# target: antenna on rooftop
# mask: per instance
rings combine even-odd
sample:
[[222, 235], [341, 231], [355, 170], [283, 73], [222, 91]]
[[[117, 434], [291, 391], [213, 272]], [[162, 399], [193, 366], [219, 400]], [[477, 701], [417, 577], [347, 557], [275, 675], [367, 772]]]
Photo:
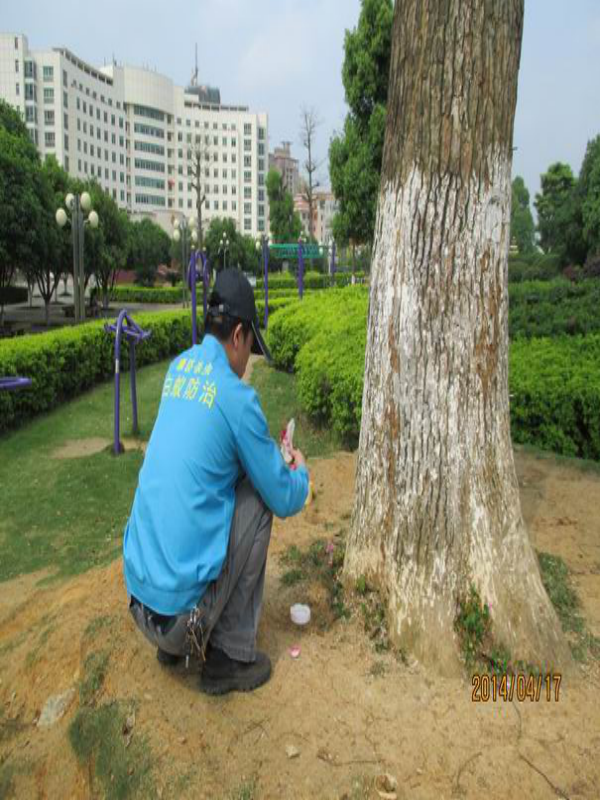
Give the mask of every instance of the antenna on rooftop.
[[194, 86], [198, 86], [198, 46], [196, 42], [195, 49], [195, 68], [192, 76], [191, 85]]

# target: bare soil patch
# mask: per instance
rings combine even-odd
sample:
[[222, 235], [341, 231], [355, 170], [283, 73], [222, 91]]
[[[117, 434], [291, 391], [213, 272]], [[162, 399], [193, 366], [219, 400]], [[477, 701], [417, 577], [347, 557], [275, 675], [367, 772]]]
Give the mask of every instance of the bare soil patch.
[[[52, 587], [37, 586], [33, 576], [3, 584], [0, 613], [0, 764], [13, 765], [12, 786], [16, 797], [93, 797], [100, 791], [90, 787], [91, 770], [79, 766], [67, 739], [67, 728], [78, 709], [78, 696], [55, 726], [41, 730], [35, 724], [47, 699], [77, 685], [89, 652], [108, 652], [108, 671], [97, 703], [133, 699], [137, 704], [133, 737], [145, 737], [152, 752], [156, 790], [162, 798], [207, 798], [241, 797], [240, 787], [255, 782], [254, 798], [378, 798], [372, 780], [386, 772], [398, 779], [397, 798], [598, 798], [600, 783], [600, 676], [597, 663], [580, 667], [561, 685], [559, 701], [472, 703], [470, 680], [442, 679], [388, 653], [378, 654], [366, 636], [360, 619], [333, 622], [325, 592], [315, 584], [284, 587], [280, 555], [293, 544], [303, 548], [318, 539], [329, 538], [348, 525], [353, 496], [355, 456], [342, 454], [333, 459], [314, 460], [310, 466], [317, 497], [308, 509], [293, 520], [275, 522], [269, 560], [260, 645], [269, 652], [275, 668], [271, 682], [252, 694], [209, 699], [197, 692], [197, 674], [183, 667], [172, 670], [162, 667], [128, 615], [120, 561]], [[535, 547], [563, 557], [573, 573], [590, 630], [600, 633], [600, 476], [519, 452], [517, 460], [524, 512]], [[293, 627], [288, 615], [292, 602], [309, 602], [314, 619], [305, 631]], [[298, 660], [288, 654], [293, 644], [302, 648]], [[291, 745], [299, 754], [291, 759], [285, 749]]]

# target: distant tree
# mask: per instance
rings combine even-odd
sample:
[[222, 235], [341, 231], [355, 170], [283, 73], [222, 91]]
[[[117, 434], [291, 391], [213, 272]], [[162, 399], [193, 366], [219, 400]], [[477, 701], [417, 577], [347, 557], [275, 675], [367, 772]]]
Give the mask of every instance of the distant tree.
[[103, 191], [96, 182], [77, 186], [79, 191], [88, 190], [91, 196], [92, 205], [99, 218], [99, 227], [94, 230], [86, 226], [85, 236], [84, 259], [85, 282], [86, 288], [92, 274], [100, 290], [104, 308], [108, 307], [109, 295], [114, 286], [119, 270], [126, 266], [128, 251], [128, 231], [130, 223], [126, 213], [118, 208], [112, 197]]
[[322, 121], [318, 116], [316, 109], [303, 107], [301, 111], [301, 118], [300, 137], [302, 145], [306, 152], [306, 159], [303, 165], [306, 177], [303, 183], [302, 194], [308, 205], [308, 234], [310, 241], [314, 240], [314, 230], [315, 190], [320, 185], [317, 176], [320, 165], [315, 156], [315, 142], [316, 132]]
[[334, 236], [339, 243], [346, 244], [351, 240], [355, 243], [370, 243], [373, 238], [383, 153], [390, 64], [393, 9], [393, 0], [363, 0], [357, 28], [345, 33], [345, 56], [342, 75], [346, 98], [350, 110], [345, 120], [343, 132], [332, 139], [329, 150], [330, 179], [333, 191], [339, 203], [339, 210], [335, 216], [333, 226]]
[[45, 306], [45, 321], [48, 326], [51, 299], [57, 289], [62, 276], [72, 272], [73, 262], [72, 237], [70, 225], [62, 229], [56, 224], [55, 217], [56, 210], [64, 205], [66, 195], [71, 189], [71, 180], [68, 174], [60, 165], [54, 155], [48, 155], [42, 166], [43, 190], [41, 196], [43, 210], [37, 223], [41, 238], [40, 256], [31, 262], [27, 269], [28, 279], [35, 281]]
[[237, 232], [234, 221], [230, 218], [217, 218], [212, 219], [205, 237], [205, 249], [212, 269], [220, 271], [225, 263], [225, 250], [220, 246], [224, 234], [230, 243], [226, 254], [226, 262], [228, 267], [243, 267], [245, 260], [245, 253], [242, 236]]
[[267, 192], [269, 201], [270, 225], [271, 234], [275, 242], [280, 243], [296, 242], [302, 230], [302, 224], [300, 216], [295, 210], [292, 196], [284, 187], [281, 174], [275, 169], [270, 169], [266, 181]]
[[217, 157], [217, 152], [213, 154], [210, 142], [210, 137], [206, 132], [202, 133], [188, 134], [189, 139], [186, 150], [187, 162], [187, 179], [191, 184], [192, 188], [196, 195], [196, 214], [198, 225], [198, 248], [204, 251], [203, 208], [206, 202], [206, 189], [207, 181], [210, 175], [210, 167]]
[[581, 209], [583, 228], [583, 233], [587, 249], [587, 256], [595, 256], [600, 254], [600, 135], [588, 143], [585, 155], [580, 172], [578, 186], [578, 192], [581, 202]]
[[[37, 225], [42, 212], [43, 183], [40, 161], [35, 147], [30, 140], [25, 124], [19, 114], [6, 103], [0, 100], [0, 298], [4, 296], [4, 289], [10, 285], [17, 269], [25, 272], [39, 256], [42, 243]], [[4, 307], [0, 299], [0, 325], [4, 323]]]
[[544, 252], [555, 254], [560, 258], [562, 264], [573, 263], [582, 264], [586, 259], [587, 248], [583, 233], [582, 204], [577, 182], [569, 165], [559, 162], [551, 165], [541, 177], [541, 192], [536, 194], [535, 205], [538, 216], [538, 229], [540, 236], [540, 244]]
[[531, 253], [535, 248], [535, 226], [530, 207], [530, 196], [522, 177], [517, 176], [512, 183], [511, 224], [510, 228], [511, 236], [511, 241], [515, 241], [521, 254]]
[[144, 219], [139, 222], [130, 222], [128, 226], [127, 259], [127, 268], [134, 270], [136, 283], [146, 286], [154, 286], [157, 270], [160, 265], [170, 263], [171, 240], [167, 233], [157, 224], [148, 219]]

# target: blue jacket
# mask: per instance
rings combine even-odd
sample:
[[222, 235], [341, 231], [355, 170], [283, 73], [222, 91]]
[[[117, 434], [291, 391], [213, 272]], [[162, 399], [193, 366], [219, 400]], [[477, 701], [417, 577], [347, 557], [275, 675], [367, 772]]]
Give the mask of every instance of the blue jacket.
[[235, 503], [235, 486], [245, 472], [273, 514], [283, 518], [295, 514], [304, 506], [308, 493], [309, 477], [305, 467], [292, 471], [286, 466], [278, 446], [271, 437], [256, 392], [240, 380], [230, 367], [224, 348], [212, 335], [206, 335], [202, 343], [184, 352], [171, 363], [164, 382], [160, 407], [141, 470], [131, 513], [124, 534], [124, 572], [128, 591], [146, 606], [163, 615], [183, 613], [196, 605], [210, 583], [220, 574], [227, 550]]

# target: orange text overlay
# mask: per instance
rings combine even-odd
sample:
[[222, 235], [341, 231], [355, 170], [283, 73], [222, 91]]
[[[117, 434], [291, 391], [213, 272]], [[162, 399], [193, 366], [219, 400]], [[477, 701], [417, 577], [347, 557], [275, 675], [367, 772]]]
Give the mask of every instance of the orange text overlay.
[[508, 702], [515, 700], [519, 702], [558, 702], [562, 677], [560, 673], [544, 675], [536, 675], [520, 673], [509, 675], [473, 674], [472, 679], [472, 702], [480, 703], [501, 701]]

